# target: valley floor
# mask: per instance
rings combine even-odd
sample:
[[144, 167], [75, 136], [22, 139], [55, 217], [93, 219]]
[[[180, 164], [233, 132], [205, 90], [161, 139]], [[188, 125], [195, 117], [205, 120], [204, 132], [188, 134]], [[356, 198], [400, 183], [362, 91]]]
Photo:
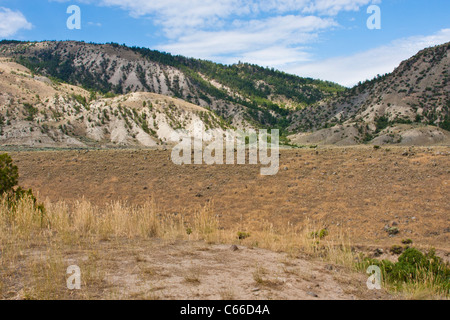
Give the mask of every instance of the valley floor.
[[[435, 247], [439, 256], [448, 261], [450, 249], [450, 148], [348, 147], [344, 148], [294, 149], [281, 151], [280, 172], [275, 176], [260, 176], [259, 166], [176, 166], [170, 160], [170, 150], [141, 150], [9, 152], [20, 169], [20, 186], [33, 189], [48, 210], [49, 221], [44, 229], [40, 224], [28, 230], [27, 215], [15, 225], [1, 229], [0, 239], [2, 244], [0, 294], [3, 299], [49, 299], [62, 298], [111, 299], [392, 299], [406, 297], [366, 288], [367, 275], [351, 268], [360, 253], [372, 255], [375, 249], [384, 249], [383, 258], [395, 261], [397, 256], [388, 252], [393, 245], [402, 245], [402, 240], [411, 239], [415, 247], [426, 250]], [[68, 291], [65, 286], [66, 267], [72, 264], [79, 265], [82, 271], [82, 291]], [[310, 239], [311, 232], [327, 228], [329, 234], [323, 242]], [[395, 235], [389, 235], [385, 226], [396, 226], [400, 232]], [[350, 252], [334, 250], [346, 246]], [[322, 260], [322, 250], [327, 251], [327, 257]]]
[[[354, 244], [370, 246], [389, 246], [400, 243], [403, 238], [411, 238], [416, 245], [450, 251], [450, 203], [447, 198], [450, 193], [450, 147], [418, 148], [384, 147], [380, 149], [369, 147], [349, 147], [344, 148], [299, 149], [281, 150], [280, 171], [276, 176], [260, 176], [260, 166], [243, 166], [234, 165], [209, 166], [205, 165], [177, 166], [170, 161], [171, 150], [71, 151], [24, 152], [11, 152], [12, 156], [19, 168], [21, 187], [33, 189], [40, 199], [75, 201], [83, 198], [97, 205], [118, 201], [123, 201], [133, 205], [142, 204], [152, 198], [163, 212], [190, 217], [198, 209], [211, 202], [213, 211], [219, 216], [220, 227], [227, 229], [238, 228], [242, 231], [263, 230], [269, 225], [276, 229], [284, 229], [288, 226], [302, 226], [307, 220], [321, 228], [325, 227], [333, 234], [345, 229]], [[400, 234], [391, 238], [384, 229], [393, 223], [397, 224]]]

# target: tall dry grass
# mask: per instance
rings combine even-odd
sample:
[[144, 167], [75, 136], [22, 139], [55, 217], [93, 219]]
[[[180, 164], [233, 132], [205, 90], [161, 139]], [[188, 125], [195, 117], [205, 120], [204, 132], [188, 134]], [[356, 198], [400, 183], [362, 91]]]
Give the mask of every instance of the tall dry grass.
[[[100, 207], [83, 199], [74, 203], [59, 202], [55, 203], [45, 202], [45, 215], [35, 208], [33, 199], [25, 196], [12, 207], [3, 196], [0, 200], [0, 298], [5, 287], [9, 286], [14, 276], [7, 272], [13, 272], [16, 266], [22, 264], [27, 255], [33, 255], [33, 250], [38, 249], [40, 257], [35, 257], [23, 268], [31, 270], [28, 274], [33, 280], [35, 290], [25, 292], [23, 296], [37, 299], [58, 298], [60, 293], [52, 287], [53, 279], [60, 279], [64, 265], [62, 255], [67, 248], [87, 247], [94, 257], [100, 242], [113, 240], [118, 242], [132, 238], [134, 243], [155, 238], [171, 241], [178, 240], [201, 240], [211, 243], [237, 244], [280, 252], [285, 252], [293, 259], [301, 253], [357, 271], [358, 266], [356, 262], [360, 257], [353, 251], [346, 232], [340, 231], [321, 238], [318, 232], [324, 226], [317, 222], [307, 221], [302, 225], [289, 224], [283, 227], [276, 228], [269, 222], [263, 222], [262, 227], [252, 230], [249, 226], [243, 230], [242, 222], [227, 230], [220, 228], [220, 219], [214, 212], [214, 204], [211, 202], [188, 216], [163, 213], [153, 200], [139, 207], [125, 203], [116, 202]], [[403, 289], [412, 297], [426, 295], [427, 297], [436, 293], [433, 288], [419, 281], [414, 282]], [[102, 272], [96, 269], [95, 258], [83, 269], [90, 270], [90, 283], [102, 283]], [[245, 230], [246, 237], [239, 240], [238, 233]]]
[[94, 205], [83, 199], [71, 204], [64, 202], [51, 203], [45, 202], [46, 211], [44, 216], [34, 206], [31, 198], [25, 197], [13, 208], [9, 206], [5, 198], [1, 198], [0, 209], [0, 239], [3, 244], [12, 242], [25, 244], [31, 242], [46, 239], [53, 242], [74, 243], [78, 241], [96, 241], [117, 238], [134, 239], [132, 238], [147, 239], [156, 238], [172, 240], [203, 240], [209, 243], [221, 243], [238, 244], [267, 249], [279, 252], [286, 252], [294, 256], [300, 251], [312, 255], [322, 257], [339, 264], [350, 265], [354, 257], [351, 250], [347, 250], [349, 243], [343, 233], [331, 236], [326, 239], [319, 239], [313, 234], [319, 229], [314, 223], [308, 222], [301, 226], [289, 224], [284, 227], [275, 228], [273, 224], [264, 221], [261, 227], [247, 232], [249, 236], [241, 240], [237, 236], [242, 227], [242, 223], [226, 230], [220, 227], [220, 220], [214, 212], [214, 206], [213, 201], [193, 213], [189, 219], [183, 215], [168, 214], [159, 210], [155, 201], [150, 201], [141, 206], [134, 206], [126, 203], [116, 202], [100, 207]]

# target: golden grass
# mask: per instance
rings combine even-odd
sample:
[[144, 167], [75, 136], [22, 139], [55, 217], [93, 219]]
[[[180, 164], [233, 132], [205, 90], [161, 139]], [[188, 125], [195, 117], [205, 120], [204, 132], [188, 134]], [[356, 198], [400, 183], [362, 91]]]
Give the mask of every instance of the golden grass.
[[[170, 241], [202, 240], [208, 243], [237, 244], [288, 253], [288, 257], [296, 258], [301, 253], [356, 271], [357, 254], [352, 251], [350, 242], [344, 233], [328, 235], [324, 240], [317, 237], [317, 230], [321, 230], [323, 226], [319, 223], [309, 222], [302, 226], [287, 225], [283, 228], [274, 228], [272, 224], [264, 221], [264, 227], [257, 230], [246, 230], [250, 237], [239, 239], [237, 235], [242, 229], [241, 223], [233, 229], [221, 229], [219, 219], [215, 214], [212, 202], [196, 211], [189, 219], [182, 215], [167, 214], [160, 211], [154, 201], [150, 201], [140, 206], [135, 206], [125, 203], [115, 202], [103, 207], [98, 207], [83, 199], [71, 204], [63, 202], [52, 203], [48, 201], [45, 204], [46, 212], [44, 216], [34, 206], [31, 198], [25, 198], [19, 201], [15, 207], [11, 208], [4, 197], [0, 201], [0, 276], [0, 297], [5, 296], [5, 291], [21, 289], [21, 297], [28, 299], [58, 299], [64, 297], [64, 281], [69, 263], [67, 257], [71, 250], [83, 249], [89, 253], [82, 267], [84, 273], [83, 284], [93, 289], [80, 294], [76, 298], [102, 298], [105, 274], [100, 271], [98, 248], [102, 241], [115, 242], [121, 247], [123, 241], [130, 240], [137, 242], [155, 238]], [[419, 281], [414, 285], [403, 288], [410, 298], [431, 297], [435, 295], [434, 289]], [[256, 283], [263, 285], [279, 285], [278, 281], [266, 277], [263, 268], [257, 267], [253, 275]], [[184, 274], [185, 282], [193, 284], [200, 283], [200, 275], [192, 271]], [[147, 269], [141, 271], [151, 277], [153, 270]], [[143, 259], [136, 255], [137, 262]], [[14, 270], [20, 265], [21, 271]]]
[[[450, 297], [450, 293], [448, 289], [448, 279], [445, 283], [445, 279], [439, 278], [431, 271], [422, 267], [417, 267], [415, 276], [411, 277], [407, 282], [397, 283], [390, 283], [383, 278], [384, 286], [389, 289], [389, 291], [402, 294], [405, 298], [410, 300], [447, 299]], [[443, 264], [439, 269], [445, 268]]]

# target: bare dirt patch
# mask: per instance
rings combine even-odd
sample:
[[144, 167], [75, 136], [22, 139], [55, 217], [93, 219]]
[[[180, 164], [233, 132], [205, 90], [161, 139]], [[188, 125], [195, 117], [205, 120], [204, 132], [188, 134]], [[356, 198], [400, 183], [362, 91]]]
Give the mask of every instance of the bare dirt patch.
[[[285, 254], [254, 248], [241, 247], [236, 251], [231, 251], [229, 245], [208, 245], [203, 242], [150, 240], [137, 242], [123, 240], [99, 243], [95, 247], [63, 248], [48, 255], [47, 251], [35, 248], [25, 253], [17, 262], [14, 269], [6, 270], [3, 278], [4, 286], [8, 288], [2, 296], [7, 299], [167, 299], [173, 300], [186, 299], [203, 299], [224, 300], [295, 299], [307, 300], [322, 299], [391, 299], [394, 297], [383, 291], [369, 291], [366, 286], [367, 277], [347, 271], [343, 268], [335, 267], [330, 270], [330, 266], [318, 261], [296, 257], [289, 257]], [[78, 291], [69, 291], [65, 286], [65, 268], [73, 264], [81, 266], [82, 289]]]

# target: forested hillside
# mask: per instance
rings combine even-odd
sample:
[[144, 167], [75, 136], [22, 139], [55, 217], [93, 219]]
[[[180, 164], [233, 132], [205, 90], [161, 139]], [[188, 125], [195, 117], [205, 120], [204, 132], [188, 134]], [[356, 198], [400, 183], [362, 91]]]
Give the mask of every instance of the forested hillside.
[[294, 111], [311, 105], [325, 98], [334, 96], [345, 89], [337, 84], [299, 77], [259, 66], [241, 63], [229, 66], [202, 60], [182, 57], [143, 48], [130, 48], [116, 44], [95, 45], [78, 42], [11, 42], [3, 41], [0, 45], [0, 54], [12, 57], [18, 62], [36, 73], [47, 75], [55, 79], [105, 94], [123, 94], [140, 91], [157, 93], [179, 98], [214, 111], [235, 126], [275, 127], [284, 130], [289, 126], [287, 118]]

